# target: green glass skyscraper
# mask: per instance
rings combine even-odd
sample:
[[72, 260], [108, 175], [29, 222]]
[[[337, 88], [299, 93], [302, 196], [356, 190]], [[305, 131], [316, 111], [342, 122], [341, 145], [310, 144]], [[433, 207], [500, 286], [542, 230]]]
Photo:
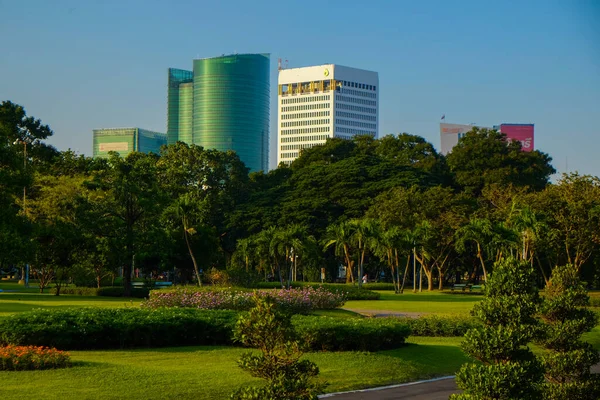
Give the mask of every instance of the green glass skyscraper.
[[180, 141], [222, 151], [234, 150], [251, 171], [268, 170], [269, 104], [270, 85], [269, 78], [270, 59], [268, 54], [237, 54], [211, 58], [193, 60], [193, 71], [169, 69], [168, 105], [168, 144]]

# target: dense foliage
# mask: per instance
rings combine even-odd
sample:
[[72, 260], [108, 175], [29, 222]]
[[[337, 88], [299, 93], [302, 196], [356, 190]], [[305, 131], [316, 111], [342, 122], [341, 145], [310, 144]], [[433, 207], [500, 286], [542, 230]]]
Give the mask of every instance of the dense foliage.
[[238, 314], [232, 311], [214, 311], [183, 309], [169, 309], [147, 310], [135, 308], [107, 309], [95, 308], [82, 309], [48, 310], [37, 310], [13, 315], [0, 320], [0, 344], [47, 346], [65, 350], [76, 349], [100, 349], [142, 347], [160, 347], [194, 345], [228, 345], [232, 343], [231, 333]]
[[302, 316], [295, 316], [292, 322], [300, 341], [305, 349], [313, 351], [377, 351], [402, 347], [411, 331], [407, 324], [396, 318], [378, 318], [374, 319], [356, 318], [343, 319], [328, 317]]
[[59, 152], [43, 143], [53, 133], [49, 127], [26, 115], [24, 108], [7, 101], [0, 103], [0, 273], [25, 277], [27, 263], [41, 291], [53, 285], [58, 296], [68, 282], [79, 286], [110, 286], [122, 275], [123, 295], [132, 295], [132, 275], [178, 283], [255, 285], [259, 281], [275, 282], [282, 288], [297, 282], [344, 282], [356, 285], [390, 282], [398, 294], [408, 287], [434, 289], [457, 283], [479, 283], [493, 271], [494, 263], [510, 253], [533, 264], [539, 284], [549, 282], [552, 266], [570, 264], [589, 284], [600, 286], [600, 179], [571, 173], [553, 184], [548, 181], [554, 172], [549, 155], [539, 151], [522, 152], [518, 142], [508, 142], [502, 133], [473, 128], [446, 157], [421, 137], [408, 134], [389, 135], [378, 139], [360, 136], [348, 140], [334, 139], [304, 151], [289, 167], [250, 174], [234, 152], [222, 152], [182, 143], [164, 147], [159, 154], [132, 153], [124, 158], [113, 152], [108, 159], [91, 159], [69, 151]]

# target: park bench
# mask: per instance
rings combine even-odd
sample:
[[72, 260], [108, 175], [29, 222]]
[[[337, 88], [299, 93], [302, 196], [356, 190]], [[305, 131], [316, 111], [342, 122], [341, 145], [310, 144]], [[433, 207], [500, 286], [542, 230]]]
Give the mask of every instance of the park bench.
[[484, 286], [485, 285], [473, 285], [470, 287], [470, 291], [477, 290], [482, 290]]
[[[155, 288], [163, 288], [172, 286], [173, 282], [157, 281], [153, 284], [154, 289]], [[138, 288], [147, 286], [147, 282], [141, 282], [137, 281], [131, 283], [132, 287], [136, 287]]]
[[460, 289], [464, 292], [467, 288], [470, 288], [470, 285], [464, 284], [454, 284], [451, 289], [453, 292], [456, 289]]

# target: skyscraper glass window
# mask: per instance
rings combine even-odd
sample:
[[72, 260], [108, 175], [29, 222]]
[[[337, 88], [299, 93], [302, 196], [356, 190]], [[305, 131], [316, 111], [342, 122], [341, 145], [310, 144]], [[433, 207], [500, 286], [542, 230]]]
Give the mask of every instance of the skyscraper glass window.
[[169, 69], [168, 118], [168, 137], [169, 143], [180, 141], [222, 151], [234, 150], [251, 171], [268, 170], [269, 104], [270, 87], [269, 76], [270, 59], [268, 54], [236, 54], [217, 57], [193, 60], [193, 71]]

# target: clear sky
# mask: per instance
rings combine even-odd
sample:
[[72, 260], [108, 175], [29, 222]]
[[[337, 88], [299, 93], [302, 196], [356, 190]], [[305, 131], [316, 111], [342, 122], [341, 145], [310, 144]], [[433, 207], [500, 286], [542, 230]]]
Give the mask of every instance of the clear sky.
[[558, 172], [573, 171], [600, 176], [600, 0], [485, 1], [383, 0], [360, 1], [348, 0], [213, 1], [87, 0], [0, 0], [0, 100], [10, 100], [24, 106], [28, 113], [49, 124], [55, 133], [50, 142], [61, 150], [71, 149], [89, 156], [92, 152], [92, 128], [136, 126], [166, 132], [167, 68], [192, 69], [192, 59], [235, 53], [271, 53], [271, 167], [275, 166], [277, 58], [287, 59], [289, 67], [334, 63], [380, 72], [380, 135], [403, 132], [420, 135], [439, 148], [439, 117], [446, 114], [446, 122], [490, 126], [501, 123], [535, 123], [535, 147], [550, 154]]

